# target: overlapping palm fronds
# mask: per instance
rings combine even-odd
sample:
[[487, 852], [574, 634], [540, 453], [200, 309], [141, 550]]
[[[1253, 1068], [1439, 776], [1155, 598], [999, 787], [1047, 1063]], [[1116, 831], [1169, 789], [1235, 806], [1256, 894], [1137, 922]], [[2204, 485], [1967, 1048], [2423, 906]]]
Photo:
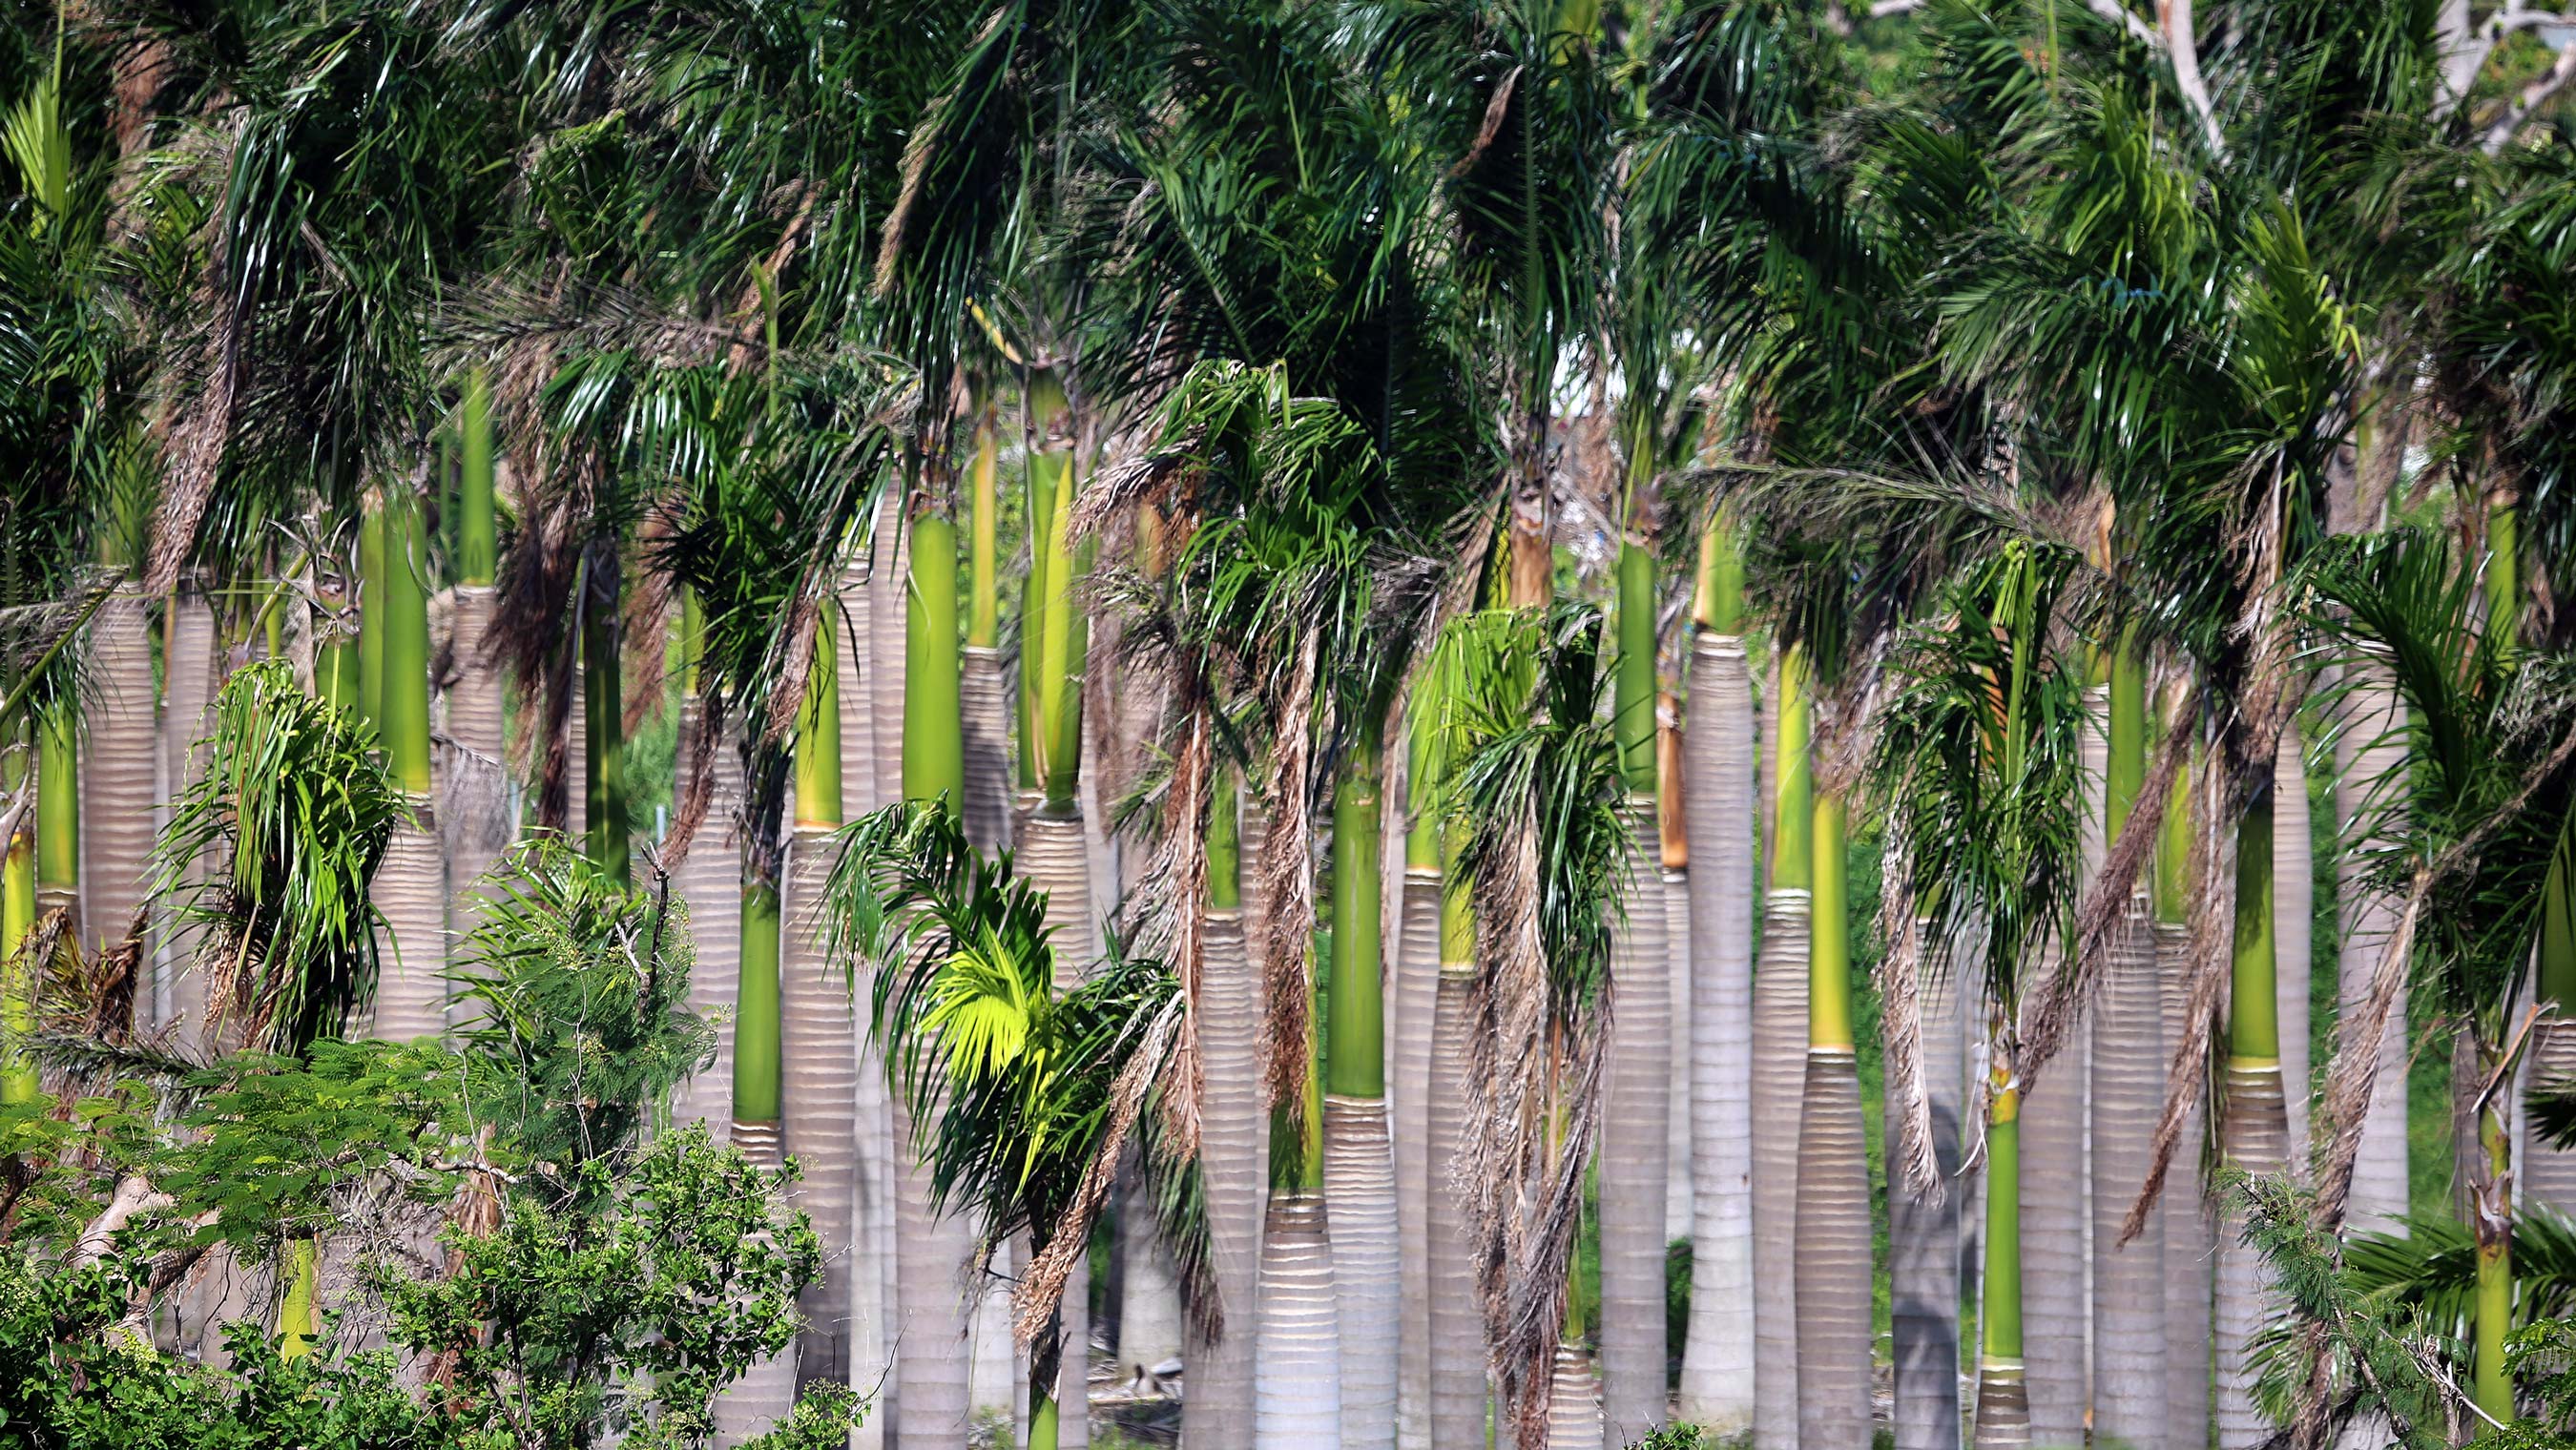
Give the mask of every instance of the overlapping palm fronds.
[[[1057, 997], [1044, 896], [1013, 871], [1009, 855], [986, 859], [972, 847], [950, 802], [890, 805], [844, 828], [822, 909], [825, 951], [869, 996], [871, 1026], [917, 1122], [927, 1125], [920, 1146], [939, 1211], [972, 1213], [988, 1254], [1020, 1232], [1030, 1234], [1037, 1251], [1016, 1292], [1019, 1338], [1033, 1347], [1032, 1383], [1044, 1396], [1054, 1384], [1059, 1332], [1055, 1319], [1068, 1275], [1084, 1260], [1090, 1224], [1107, 1197], [1122, 1147], [1135, 1134], [1152, 1199], [1183, 1276], [1200, 1281], [1209, 1270], [1194, 1160], [1160, 1133], [1154, 1100], [1168, 1091], [1185, 1012], [1177, 979], [1162, 963], [1114, 953], [1073, 990]], [[1187, 1301], [1212, 1310], [1214, 1295], [1201, 1291]]]
[[[238, 671], [215, 697], [210, 734], [196, 745], [204, 767], [178, 802], [154, 854], [155, 890], [204, 931], [192, 969], [206, 975], [210, 1028], [256, 1050], [293, 1053], [321, 1036], [337, 1034], [372, 997], [376, 977], [378, 912], [368, 897], [369, 883], [406, 805], [373, 748], [374, 730], [347, 712], [304, 693], [285, 661], [263, 661]], [[191, 865], [203, 865], [203, 880], [191, 879]]]
[[1541, 1443], [1550, 1397], [1549, 1371], [1563, 1326], [1583, 1177], [1599, 1128], [1604, 1062], [1617, 989], [1610, 977], [1612, 945], [1624, 916], [1631, 838], [1622, 809], [1628, 791], [1606, 705], [1610, 681], [1599, 611], [1570, 603], [1541, 611], [1479, 613], [1452, 625], [1441, 648], [1457, 652], [1453, 690], [1447, 695], [1455, 770], [1438, 810], [1460, 837], [1450, 874], [1473, 894], [1477, 917], [1477, 976], [1470, 998], [1467, 1124], [1456, 1162], [1432, 1166], [1466, 1206], [1486, 1326], [1486, 1347], [1509, 1425], [1521, 1444]]

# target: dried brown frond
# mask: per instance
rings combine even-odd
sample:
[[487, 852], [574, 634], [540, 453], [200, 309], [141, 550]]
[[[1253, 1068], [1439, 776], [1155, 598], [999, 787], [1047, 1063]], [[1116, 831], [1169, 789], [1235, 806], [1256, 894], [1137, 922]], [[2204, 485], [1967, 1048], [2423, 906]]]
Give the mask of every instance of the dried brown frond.
[[675, 869], [685, 861], [709, 812], [725, 722], [721, 705], [714, 697], [702, 694], [696, 697], [697, 713], [687, 733], [686, 749], [681, 759], [671, 822], [658, 852], [664, 870]]
[[1479, 129], [1468, 150], [1452, 168], [1452, 177], [1464, 176], [1478, 164], [1497, 138], [1510, 109], [1523, 68], [1516, 65], [1499, 83], [1485, 110]]
[[1881, 1026], [1886, 1079], [1896, 1097], [1897, 1148], [1891, 1158], [1901, 1171], [1902, 1186], [1916, 1202], [1939, 1206], [1947, 1195], [1934, 1148], [1929, 1095], [1923, 1069], [1921, 983], [1923, 922], [1900, 884], [1908, 879], [1908, 870], [1892, 835], [1882, 879], [1890, 885], [1882, 898], [1879, 929], [1889, 948], [1873, 975], [1883, 1006]]
[[[230, 284], [223, 210], [217, 207], [205, 225], [206, 259], [191, 297], [195, 312], [208, 320], [206, 334], [194, 357], [195, 387], [184, 403], [173, 403], [159, 416], [166, 433], [163, 451], [165, 467], [161, 498], [153, 520], [143, 590], [159, 596], [175, 588], [203, 517], [212, 500], [232, 422], [242, 369], [240, 348], [241, 308]], [[250, 113], [247, 105], [233, 108], [227, 125], [228, 145], [236, 145]]]
[[1300, 1130], [1310, 1034], [1310, 943], [1315, 923], [1310, 715], [1318, 670], [1318, 645], [1310, 634], [1300, 645], [1290, 682], [1278, 714], [1267, 794], [1269, 811], [1256, 865], [1264, 887], [1253, 931], [1262, 943], [1266, 1000], [1266, 1068], [1269, 1105], [1291, 1113], [1291, 1132]]

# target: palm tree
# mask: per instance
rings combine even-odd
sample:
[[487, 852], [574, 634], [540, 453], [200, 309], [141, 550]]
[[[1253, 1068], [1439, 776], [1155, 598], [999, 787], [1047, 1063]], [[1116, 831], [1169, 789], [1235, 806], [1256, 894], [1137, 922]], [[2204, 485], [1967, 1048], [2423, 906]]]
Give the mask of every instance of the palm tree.
[[1043, 899], [1005, 863], [980, 858], [949, 805], [935, 801], [892, 806], [852, 826], [832, 875], [826, 950], [853, 966], [872, 961], [872, 1028], [923, 1131], [919, 1150], [932, 1175], [935, 1209], [973, 1214], [984, 1254], [1025, 1232], [1035, 1253], [1017, 1298], [1020, 1331], [1031, 1350], [1029, 1446], [1035, 1450], [1058, 1446], [1062, 1291], [1132, 1131], [1185, 1272], [1204, 1267], [1206, 1246], [1185, 1215], [1199, 1199], [1194, 1161], [1177, 1153], [1160, 1116], [1182, 1008], [1178, 981], [1161, 964], [1113, 957], [1073, 992], [1057, 996]]

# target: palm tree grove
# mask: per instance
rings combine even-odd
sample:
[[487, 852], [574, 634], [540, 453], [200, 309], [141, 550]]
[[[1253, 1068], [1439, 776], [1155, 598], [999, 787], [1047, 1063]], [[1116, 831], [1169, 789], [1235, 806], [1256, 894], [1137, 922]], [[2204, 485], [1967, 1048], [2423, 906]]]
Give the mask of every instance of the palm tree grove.
[[2576, 190], [2576, 5], [2529, 0], [0, 0], [0, 1450], [2380, 1450], [2576, 1448]]

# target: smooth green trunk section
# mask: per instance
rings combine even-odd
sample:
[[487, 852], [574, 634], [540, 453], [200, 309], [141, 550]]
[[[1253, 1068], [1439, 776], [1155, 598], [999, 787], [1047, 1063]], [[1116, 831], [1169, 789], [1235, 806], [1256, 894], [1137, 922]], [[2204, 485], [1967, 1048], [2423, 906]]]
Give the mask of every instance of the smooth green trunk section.
[[1049, 537], [1058, 476], [1067, 463], [1067, 455], [1049, 452], [1027, 460], [1024, 512], [1030, 544], [1030, 563], [1022, 585], [1020, 628], [1020, 684], [1017, 722], [1020, 734], [1019, 786], [1033, 792], [1043, 784], [1046, 748], [1040, 710], [1044, 622], [1050, 602], [1045, 541]]
[[1853, 1051], [1846, 862], [1846, 802], [1840, 791], [1817, 794], [1812, 809], [1812, 904], [1810, 945], [1809, 1048]]
[[280, 1358], [291, 1361], [311, 1352], [317, 1334], [318, 1242], [309, 1236], [290, 1239], [285, 1246], [289, 1278], [280, 1314]]
[[2537, 971], [2539, 992], [2544, 1004], [2555, 1006], [2564, 1011], [2576, 1006], [2576, 900], [2576, 871], [2572, 871], [2568, 853], [2563, 849], [2554, 856], [2544, 885]]
[[1806, 656], [1802, 645], [1789, 646], [1778, 666], [1779, 693], [1773, 855], [1771, 881], [1772, 889], [1808, 889], [1812, 880], [1812, 778], [1809, 758], [1810, 706], [1806, 686]]
[[2482, 586], [2488, 640], [2497, 648], [2511, 648], [2517, 639], [2521, 614], [2521, 572], [2518, 509], [2510, 504], [2490, 505], [2486, 516], [2487, 549]]
[[1241, 851], [1238, 787], [1231, 769], [1218, 767], [1212, 786], [1206, 842], [1207, 898], [1211, 910], [1238, 910], [1241, 905], [1240, 857]]
[[906, 665], [902, 743], [902, 788], [906, 800], [925, 801], [946, 797], [952, 808], [963, 807], [962, 725], [959, 652], [957, 643], [956, 538], [954, 523], [931, 514], [914, 521], [906, 617]]
[[[417, 501], [408, 498], [386, 504], [380, 521], [380, 564], [383, 575], [376, 591], [384, 606], [380, 659], [380, 727], [387, 764], [401, 790], [418, 797], [431, 789], [429, 718], [429, 646], [425, 571], [428, 564], [424, 523]], [[370, 622], [368, 633], [378, 633]]]
[[2274, 805], [2268, 784], [2246, 808], [2238, 826], [2229, 1037], [2230, 1058], [2238, 1065], [2278, 1066], [2279, 1054], [2273, 926], [2274, 896], [2273, 843]]
[[[2512, 1329], [2514, 1294], [2510, 1222], [2479, 1227], [2475, 1252], [2474, 1361], [2474, 1394], [2479, 1409], [2498, 1422], [2511, 1422], [2515, 1416], [2513, 1385], [2506, 1357], [2506, 1340]], [[2511, 1168], [2510, 1136], [2492, 1101], [2479, 1112], [2479, 1137], [2488, 1155], [2492, 1182], [2503, 1184]], [[2496, 1433], [2491, 1426], [2481, 1425], [2475, 1438], [2486, 1439]], [[2511, 1214], [2510, 1199], [2505, 1199], [2500, 1212]]]
[[773, 883], [746, 884], [742, 904], [737, 1028], [732, 1083], [735, 1120], [747, 1123], [777, 1123], [780, 1117], [781, 1085], [780, 1007], [780, 901]]
[[998, 596], [997, 573], [998, 543], [997, 436], [989, 411], [982, 417], [976, 432], [970, 478], [970, 604], [966, 644], [985, 649], [998, 643]]
[[613, 610], [594, 597], [584, 603], [581, 648], [585, 714], [587, 855], [602, 871], [619, 881], [629, 878], [628, 795], [624, 778], [622, 672], [617, 621]]
[[1613, 726], [1623, 770], [1631, 792], [1652, 799], [1657, 790], [1656, 739], [1656, 594], [1652, 554], [1632, 541], [1622, 545], [1618, 562]]
[[36, 712], [35, 725], [38, 738], [37, 886], [43, 891], [74, 892], [79, 884], [79, 804], [78, 751], [72, 701], [58, 701]]
[[1326, 1090], [1343, 1097], [1376, 1099], [1384, 1096], [1382, 917], [1380, 749], [1374, 740], [1362, 742], [1336, 787], [1333, 812], [1332, 873], [1333, 906]]
[[2126, 637], [2112, 656], [2106, 729], [2108, 757], [2106, 783], [2105, 847], [2117, 840], [2145, 786], [2145, 669], [2142, 661]]
[[359, 630], [357, 640], [359, 667], [359, 708], [363, 716], [383, 733], [382, 687], [384, 676], [383, 652], [387, 614], [382, 591], [385, 574], [385, 534], [382, 508], [370, 505], [362, 512], [359, 535], [360, 585]]
[[[34, 1065], [22, 1045], [34, 1028], [35, 963], [22, 951], [35, 926], [36, 854], [34, 823], [23, 815], [6, 842], [5, 859], [0, 859], [0, 974], [0, 1026], [4, 1026], [9, 1047], [5, 1058], [0, 1058], [0, 1103], [21, 1104], [36, 1100], [39, 1085]], [[17, 786], [24, 773], [23, 757], [13, 757], [10, 785]]]
[[1446, 695], [1446, 651], [1437, 651], [1418, 677], [1409, 704], [1406, 863], [1409, 869], [1437, 869], [1441, 863], [1441, 830], [1438, 808], [1439, 789], [1444, 775], [1442, 741]]
[[704, 622], [703, 607], [694, 589], [683, 586], [680, 592], [680, 620], [678, 629], [679, 681], [682, 695], [694, 695], [698, 692], [701, 661], [704, 653]]
[[798, 829], [836, 830], [843, 822], [842, 724], [837, 672], [838, 626], [828, 605], [825, 619], [817, 629], [805, 696], [797, 718], [793, 771], [795, 806], [794, 822]]
[[316, 697], [338, 708], [357, 712], [361, 718], [370, 718], [362, 703], [362, 649], [360, 644], [343, 637], [335, 642], [317, 647], [314, 670], [314, 686]]
[[1059, 1439], [1059, 1408], [1053, 1396], [1054, 1385], [1040, 1387], [1033, 1382], [1030, 1391], [1030, 1409], [1027, 1450], [1057, 1450]]
[[1980, 1324], [1983, 1355], [1987, 1363], [2019, 1369], [2023, 1357], [2018, 1090], [2005, 1088], [1994, 1095], [1987, 1134], [1986, 1250]]
[[486, 587], [494, 582], [497, 570], [497, 524], [494, 439], [490, 412], [491, 396], [488, 369], [478, 365], [469, 370], [464, 387], [460, 420], [462, 464], [456, 567], [459, 584]]
[[1722, 636], [1740, 636], [1743, 632], [1743, 556], [1729, 515], [1722, 510], [1712, 518], [1702, 536], [1693, 612], [1699, 626]]
[[2186, 920], [2188, 866], [2191, 843], [2188, 770], [2176, 771], [2160, 828], [2154, 864], [2153, 906], [2156, 922], [2179, 926]]

